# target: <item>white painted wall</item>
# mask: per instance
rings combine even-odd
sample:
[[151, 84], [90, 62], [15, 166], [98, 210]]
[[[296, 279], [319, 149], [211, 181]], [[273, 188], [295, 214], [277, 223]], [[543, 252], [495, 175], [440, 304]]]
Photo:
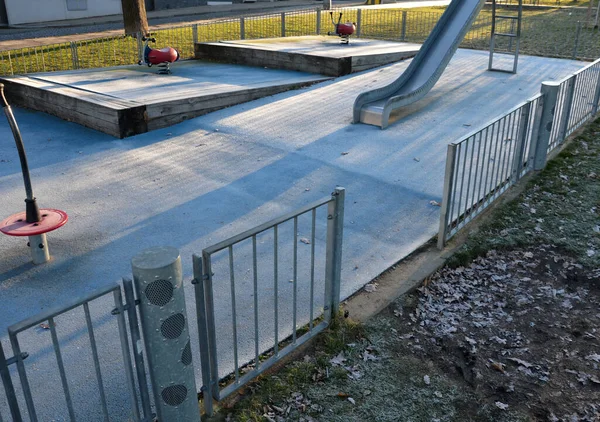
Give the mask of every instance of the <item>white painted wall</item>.
[[121, 4], [121, 0], [87, 0], [87, 10], [83, 11], [71, 11], [67, 10], [67, 0], [5, 0], [9, 24], [14, 25], [26, 23], [38, 23], [59, 20], [63, 20], [120, 14], [122, 13]]

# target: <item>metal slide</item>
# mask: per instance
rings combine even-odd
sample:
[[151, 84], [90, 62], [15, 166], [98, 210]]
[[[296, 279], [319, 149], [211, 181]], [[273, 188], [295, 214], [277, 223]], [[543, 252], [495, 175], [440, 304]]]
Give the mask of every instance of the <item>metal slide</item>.
[[359, 122], [379, 126], [383, 129], [387, 127], [390, 114], [393, 110], [414, 102], [424, 97], [435, 84], [442, 74], [453, 55], [479, 13], [486, 0], [452, 0], [416, 56], [403, 74], [389, 85], [370, 91], [362, 93], [355, 99], [353, 115], [353, 123]]

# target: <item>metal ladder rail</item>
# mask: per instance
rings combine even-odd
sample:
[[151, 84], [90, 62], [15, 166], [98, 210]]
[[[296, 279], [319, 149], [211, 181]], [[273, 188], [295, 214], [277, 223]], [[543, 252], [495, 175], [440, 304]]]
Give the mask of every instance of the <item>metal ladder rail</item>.
[[[522, 16], [522, 0], [519, 0], [518, 7], [518, 11], [517, 15], [497, 15], [496, 8], [496, 0], [492, 0], [492, 22], [490, 46], [490, 52], [488, 70], [517, 74], [518, 59], [520, 44]], [[497, 52], [500, 54], [512, 55], [514, 57], [512, 70], [501, 69], [493, 67], [493, 57], [495, 52], [496, 36], [510, 37], [508, 51], [504, 52]], [[496, 33], [496, 19], [511, 19], [511, 32], [505, 33]], [[512, 53], [513, 39], [515, 39], [515, 51]], [[517, 27], [515, 33], [514, 31], [515, 21]]]

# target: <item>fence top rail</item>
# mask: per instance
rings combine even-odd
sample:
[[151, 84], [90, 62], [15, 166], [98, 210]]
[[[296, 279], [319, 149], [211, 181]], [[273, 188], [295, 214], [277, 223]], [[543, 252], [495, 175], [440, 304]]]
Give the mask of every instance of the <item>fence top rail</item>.
[[249, 238], [253, 236], [308, 212], [335, 200], [330, 196], [321, 199], [306, 205], [298, 209], [271, 220], [267, 222], [213, 245], [208, 247], [203, 250], [203, 254], [212, 254], [220, 251], [226, 248]]
[[567, 80], [571, 77], [575, 75], [577, 75], [600, 63], [600, 58], [597, 59], [591, 63], [588, 64], [575, 72], [574, 73], [574, 74], [564, 78], [561, 80], [560, 81], [561, 83]]
[[75, 308], [109, 293], [120, 289], [120, 285], [116, 283], [111, 283], [108, 285], [98, 289], [84, 296], [74, 299], [65, 305], [52, 308], [46, 311], [37, 314], [8, 327], [9, 336], [13, 336], [19, 333], [48, 320], [48, 319], [69, 311]]
[[492, 126], [500, 121], [505, 118], [512, 113], [520, 109], [530, 103], [542, 97], [542, 93], [540, 93], [520, 103], [509, 110], [505, 112], [500, 116], [495, 117], [479, 128], [473, 131], [466, 136], [462, 137], [460, 141], [456, 141], [449, 144], [451, 145], [458, 145], [466, 142], [472, 137], [478, 134], [484, 130]]

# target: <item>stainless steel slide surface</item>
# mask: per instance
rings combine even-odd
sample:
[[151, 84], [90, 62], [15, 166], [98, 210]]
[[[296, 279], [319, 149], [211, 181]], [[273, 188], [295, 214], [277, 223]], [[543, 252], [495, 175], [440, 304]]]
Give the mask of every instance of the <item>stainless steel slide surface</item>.
[[388, 85], [374, 90], [361, 93], [356, 99], [354, 104], [353, 123], [360, 122], [380, 126], [383, 130], [388, 126], [389, 116], [393, 110], [414, 102], [424, 97], [435, 84], [442, 74], [484, 4], [486, 0], [452, 0], [430, 35], [422, 46], [419, 52], [400, 77]]

